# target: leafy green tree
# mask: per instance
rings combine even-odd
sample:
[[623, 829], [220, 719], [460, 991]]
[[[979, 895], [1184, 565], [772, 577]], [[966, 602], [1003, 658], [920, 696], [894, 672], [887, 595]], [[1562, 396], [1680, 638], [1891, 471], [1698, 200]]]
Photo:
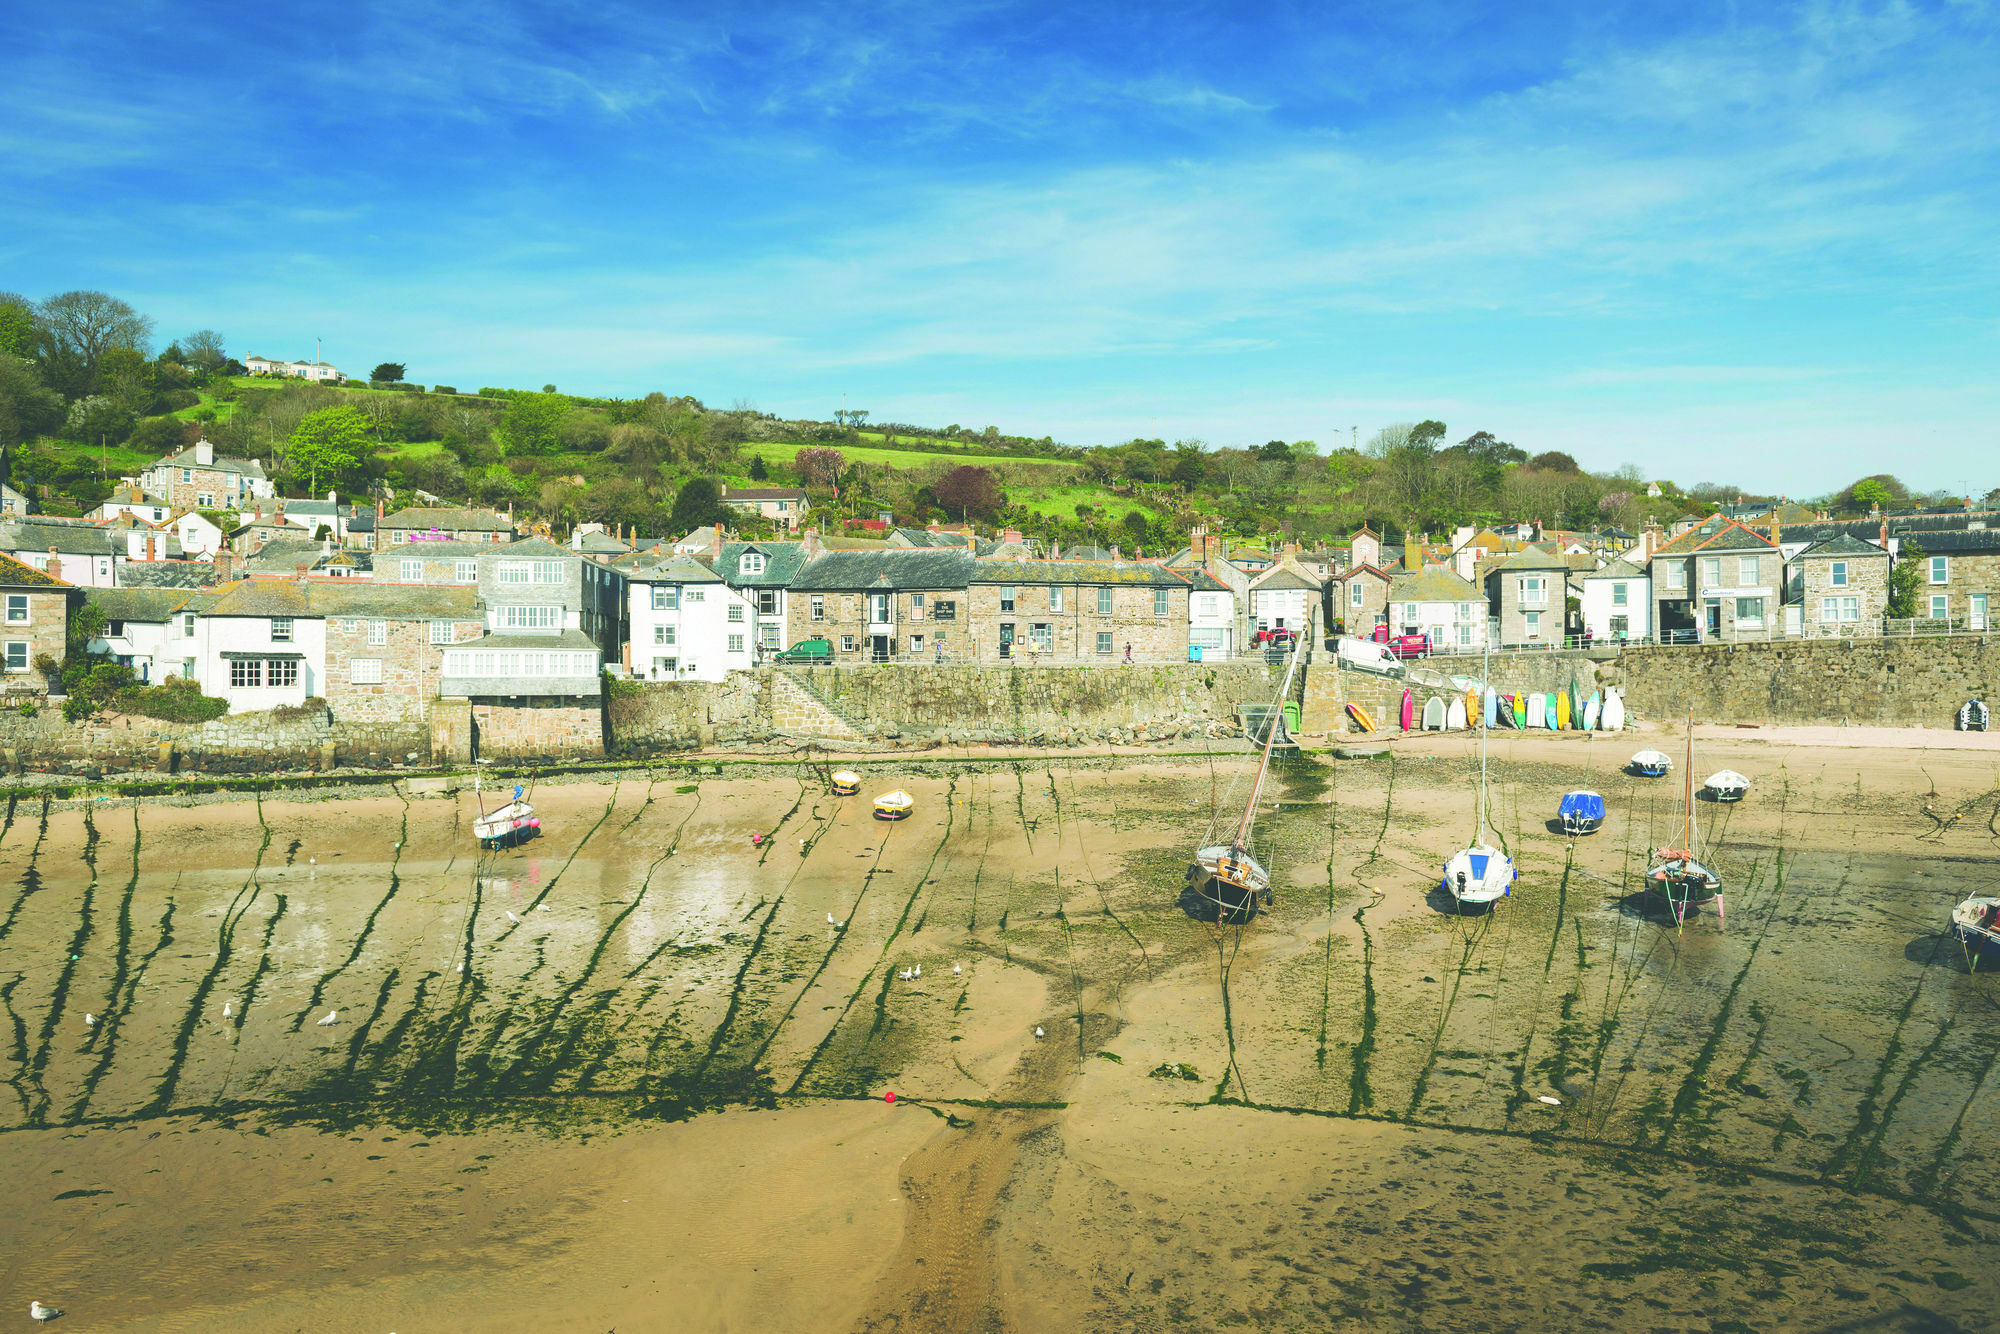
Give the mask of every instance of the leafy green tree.
[[32, 309], [25, 300], [8, 294], [0, 294], [0, 354], [17, 358], [29, 358], [34, 355], [37, 345], [36, 325]]
[[294, 476], [307, 478], [309, 492], [317, 495], [321, 476], [336, 481], [356, 466], [367, 451], [370, 442], [368, 418], [351, 407], [331, 407], [308, 412], [299, 422], [289, 437], [288, 465]]
[[370, 382], [400, 382], [407, 378], [406, 364], [385, 362], [375, 366], [369, 376]]
[[1857, 506], [1865, 506], [1872, 509], [1889, 505], [1892, 499], [1890, 491], [1883, 483], [1872, 479], [1867, 479], [1856, 484], [1852, 490], [1852, 497]]
[[135, 428], [126, 442], [130, 448], [159, 453], [167, 453], [183, 447], [188, 441], [185, 422], [171, 416], [158, 416], [142, 419]]
[[764, 481], [769, 479], [769, 469], [761, 455], [753, 455], [748, 471], [749, 478], [756, 481]]
[[693, 478], [683, 484], [676, 495], [672, 508], [670, 521], [675, 533], [685, 533], [695, 528], [711, 526], [725, 520], [725, 512], [716, 483], [706, 478]]
[[1554, 472], [1567, 473], [1576, 473], [1580, 470], [1574, 458], [1567, 453], [1559, 451], [1547, 451], [1532, 458], [1529, 462], [1532, 467]]
[[102, 443], [122, 443], [131, 432], [135, 419], [131, 411], [109, 397], [94, 395], [77, 400], [71, 407], [63, 428], [64, 437], [73, 441], [94, 445]]
[[1920, 591], [1927, 582], [1926, 552], [1916, 541], [1906, 538], [1900, 541], [1898, 553], [1890, 572], [1886, 614], [1892, 618], [1902, 619], [1914, 617], [1918, 614]]
[[100, 366], [106, 354], [116, 349], [127, 349], [145, 355], [149, 347], [154, 325], [152, 320], [133, 309], [129, 304], [102, 292], [78, 290], [52, 296], [38, 305], [36, 313], [45, 370], [54, 388], [72, 398], [88, 395], [98, 389]]
[[552, 388], [539, 394], [523, 393], [510, 400], [503, 422], [503, 428], [512, 452], [519, 454], [539, 454], [552, 452], [558, 447], [564, 422], [569, 412], [569, 404], [564, 397], [553, 392]]
[[0, 352], [0, 449], [36, 436], [55, 432], [65, 420], [61, 398], [44, 385], [36, 368], [30, 361]]
[[1174, 462], [1170, 474], [1171, 480], [1190, 493], [1202, 485], [1207, 475], [1207, 461], [1200, 446], [1185, 443], [1176, 446]]

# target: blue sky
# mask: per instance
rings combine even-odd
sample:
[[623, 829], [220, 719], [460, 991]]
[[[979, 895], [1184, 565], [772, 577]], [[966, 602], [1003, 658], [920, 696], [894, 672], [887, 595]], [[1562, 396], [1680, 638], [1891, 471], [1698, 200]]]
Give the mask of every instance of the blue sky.
[[239, 355], [310, 356], [314, 334], [345, 370], [402, 359], [416, 380], [636, 395], [655, 388], [792, 415], [826, 416], [845, 399], [886, 419], [999, 427], [1091, 445], [1144, 434], [1234, 444], [1338, 437], [1421, 416], [1576, 455], [1585, 466], [1815, 494], [1885, 468], [1922, 488], [2000, 486], [2000, 29], [1992, 4], [1647, 5], [883, 4], [366, 4], [248, 23], [240, 6], [118, 3], [73, 20], [49, 10], [0, 14], [0, 290], [110, 289], [156, 317], [164, 334], [216, 326]]

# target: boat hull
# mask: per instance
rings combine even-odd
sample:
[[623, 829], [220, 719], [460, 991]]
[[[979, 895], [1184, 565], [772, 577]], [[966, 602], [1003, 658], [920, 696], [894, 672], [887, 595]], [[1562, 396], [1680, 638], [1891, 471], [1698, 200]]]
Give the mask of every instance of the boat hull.
[[495, 849], [519, 844], [539, 835], [539, 820], [531, 806], [524, 802], [517, 802], [476, 820], [474, 828], [475, 838], [482, 847]]
[[1440, 887], [1462, 905], [1490, 904], [1510, 895], [1516, 873], [1511, 861], [1499, 850], [1485, 844], [1462, 850], [1445, 864]]
[[1670, 903], [1686, 904], [1703, 902], [1719, 897], [1722, 883], [1715, 872], [1691, 858], [1672, 858], [1656, 864], [1645, 874], [1648, 891], [1658, 893]]
[[1273, 901], [1268, 872], [1247, 850], [1227, 845], [1215, 845], [1197, 849], [1195, 863], [1188, 868], [1188, 885], [1202, 900], [1215, 908], [1219, 917], [1228, 920], [1246, 920]]

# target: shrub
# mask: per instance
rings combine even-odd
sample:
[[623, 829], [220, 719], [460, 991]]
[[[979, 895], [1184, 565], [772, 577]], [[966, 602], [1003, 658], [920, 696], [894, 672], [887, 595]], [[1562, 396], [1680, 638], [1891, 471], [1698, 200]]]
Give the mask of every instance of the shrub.
[[323, 715], [327, 710], [326, 700], [319, 697], [309, 697], [296, 705], [281, 705], [273, 707], [269, 712], [275, 722], [289, 722], [307, 719]]
[[39, 711], [38, 705], [32, 701], [24, 701], [17, 706], [17, 711], [20, 716], [27, 718], [35, 717]]
[[434, 394], [449, 395], [457, 395], [458, 392], [455, 387], [444, 385], [433, 385], [431, 392]]
[[200, 723], [215, 719], [228, 712], [228, 703], [224, 699], [203, 695], [194, 680], [182, 677], [169, 677], [159, 685], [134, 687], [121, 694], [115, 702], [119, 711], [173, 722]]

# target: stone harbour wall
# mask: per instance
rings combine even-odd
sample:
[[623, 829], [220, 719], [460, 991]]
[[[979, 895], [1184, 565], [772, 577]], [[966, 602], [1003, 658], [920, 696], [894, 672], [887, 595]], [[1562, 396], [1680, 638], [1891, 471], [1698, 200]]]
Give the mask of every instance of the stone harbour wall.
[[1698, 721], [1708, 723], [1773, 723], [1952, 728], [1957, 709], [1970, 697], [2000, 705], [2000, 639], [1981, 635], [1670, 647], [1627, 648], [1607, 669], [1607, 680], [1624, 688], [1629, 714], [1646, 721], [1680, 720], [1691, 707]]
[[335, 721], [323, 710], [300, 717], [280, 719], [268, 711], [228, 715], [204, 724], [186, 724], [115, 714], [72, 725], [63, 719], [58, 704], [41, 708], [31, 718], [13, 710], [0, 710], [0, 747], [10, 770], [82, 774], [138, 770], [207, 772], [222, 774], [344, 767], [385, 767], [429, 760], [431, 749], [426, 725]]

